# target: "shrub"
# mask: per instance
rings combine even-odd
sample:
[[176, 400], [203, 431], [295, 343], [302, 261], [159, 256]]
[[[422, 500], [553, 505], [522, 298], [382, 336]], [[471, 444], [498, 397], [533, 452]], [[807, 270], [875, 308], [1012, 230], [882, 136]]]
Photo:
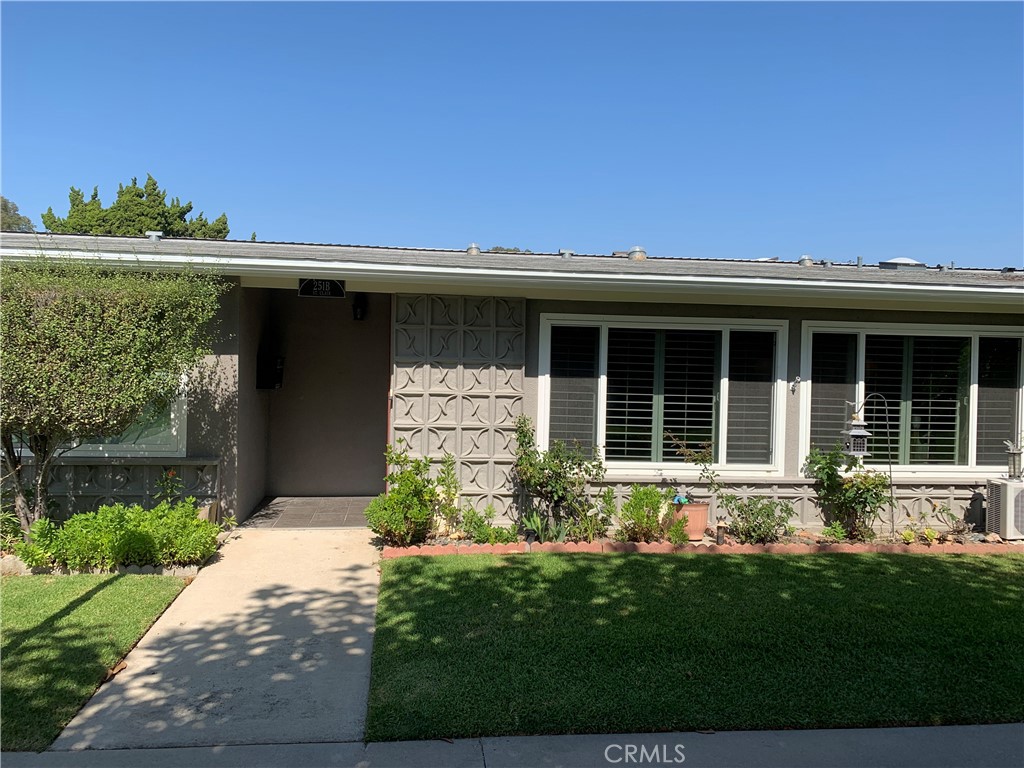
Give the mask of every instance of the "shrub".
[[712, 453], [709, 445], [705, 445], [699, 453], [685, 448], [681, 449], [687, 460], [699, 465], [701, 479], [705, 481], [716, 500], [717, 506], [729, 514], [729, 530], [740, 543], [771, 543], [777, 541], [789, 528], [789, 521], [795, 512], [790, 502], [761, 495], [744, 498], [726, 492], [717, 475], [711, 468]]
[[763, 496], [759, 496], [743, 499], [731, 494], [724, 494], [719, 497], [719, 504], [730, 514], [729, 527], [730, 531], [740, 543], [770, 543], [778, 541], [788, 528], [788, 522], [794, 514], [794, 510], [790, 502]]
[[17, 555], [29, 566], [54, 565], [76, 570], [102, 569], [107, 570], [123, 565], [143, 565], [164, 566], [200, 564], [216, 551], [219, 526], [211, 521], [199, 520], [194, 498], [177, 503], [163, 502], [147, 511], [138, 505], [128, 506], [121, 504], [100, 507], [97, 511], [75, 514], [59, 528], [45, 517], [33, 524], [30, 530], [32, 542], [15, 547]]
[[[808, 476], [814, 478], [819, 507], [822, 511], [824, 522], [840, 524], [850, 539], [874, 539], [873, 525], [880, 519], [881, 509], [886, 502], [891, 500], [891, 491], [888, 478], [880, 473], [862, 470], [856, 472], [861, 466], [858, 457], [848, 457], [838, 445], [826, 454], [816, 448], [812, 449], [806, 461], [805, 471]], [[845, 476], [843, 472], [852, 472]]]
[[664, 490], [652, 485], [646, 486], [632, 485], [628, 499], [624, 503], [619, 513], [620, 523], [620, 537], [627, 541], [642, 542], [651, 542], [660, 540], [662, 536], [662, 517], [667, 506], [675, 494], [673, 490]]
[[497, 544], [502, 543], [515, 543], [518, 539], [518, 534], [515, 526], [502, 527], [493, 525], [493, 521], [496, 516], [496, 512], [493, 505], [488, 505], [482, 514], [471, 508], [465, 508], [462, 517], [462, 527], [469, 539], [475, 543]]
[[841, 523], [837, 520], [822, 528], [822, 536], [827, 539], [834, 541], [845, 541], [848, 537], [847, 531]]
[[516, 449], [511, 478], [520, 498], [520, 511], [522, 516], [535, 509], [556, 522], [578, 520], [592, 511], [592, 502], [588, 494], [588, 486], [603, 479], [604, 467], [599, 458], [590, 456], [578, 445], [570, 446], [555, 440], [548, 451], [540, 451], [536, 445], [535, 431], [529, 418], [521, 415], [515, 422]]
[[689, 543], [689, 535], [687, 531], [688, 518], [685, 514], [683, 517], [673, 522], [666, 532], [667, 539], [675, 546], [681, 546]]
[[422, 542], [432, 530], [436, 515], [457, 525], [459, 490], [454, 468], [454, 457], [446, 454], [439, 479], [435, 480], [430, 477], [430, 460], [425, 458], [417, 459], [410, 457], [408, 443], [400, 437], [394, 446], [388, 445], [385, 450], [385, 458], [390, 471], [386, 478], [388, 490], [374, 499], [365, 512], [370, 529], [381, 537], [387, 545], [406, 546]]

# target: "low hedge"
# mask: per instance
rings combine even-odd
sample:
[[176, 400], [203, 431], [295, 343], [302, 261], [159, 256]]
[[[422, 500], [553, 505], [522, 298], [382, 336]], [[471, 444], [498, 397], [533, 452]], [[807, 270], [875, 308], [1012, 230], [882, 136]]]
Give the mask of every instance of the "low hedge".
[[101, 569], [107, 570], [122, 566], [137, 565], [168, 566], [201, 564], [215, 552], [220, 525], [199, 519], [194, 498], [176, 503], [164, 502], [149, 510], [137, 505], [127, 506], [123, 504], [104, 506], [93, 512], [76, 514], [60, 526], [47, 519], [38, 520], [30, 530], [31, 542], [15, 544], [15, 552], [29, 567], [54, 566], [77, 570]]

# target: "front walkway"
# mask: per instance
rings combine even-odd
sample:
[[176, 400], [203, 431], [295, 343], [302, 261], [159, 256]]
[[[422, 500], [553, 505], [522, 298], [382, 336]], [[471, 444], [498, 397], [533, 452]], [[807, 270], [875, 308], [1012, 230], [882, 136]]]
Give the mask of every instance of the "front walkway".
[[249, 528], [235, 530], [214, 561], [200, 572], [126, 658], [127, 667], [97, 692], [52, 745], [51, 750], [111, 749], [355, 741], [363, 738], [377, 587], [377, 551], [370, 545], [371, 533], [366, 529], [288, 530]]
[[241, 526], [245, 528], [303, 529], [308, 528], [366, 528], [365, 510], [374, 497], [358, 496], [346, 497], [268, 497], [256, 508], [251, 516]]

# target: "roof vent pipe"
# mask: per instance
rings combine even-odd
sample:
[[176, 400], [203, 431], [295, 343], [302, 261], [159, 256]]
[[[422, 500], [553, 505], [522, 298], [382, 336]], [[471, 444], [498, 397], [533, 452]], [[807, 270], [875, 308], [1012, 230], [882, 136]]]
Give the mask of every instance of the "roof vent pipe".
[[864, 260], [862, 255], [858, 255], [857, 258], [857, 268], [859, 269], [863, 268], [864, 262]]
[[643, 247], [636, 245], [628, 251], [628, 258], [633, 261], [639, 261], [647, 259], [647, 254]]
[[163, 235], [163, 231], [145, 231], [145, 234], [148, 239], [153, 242], [158, 242], [162, 239]]
[[559, 249], [559, 256], [564, 259], [568, 259], [575, 255], [575, 251], [564, 249]]
[[801, 267], [809, 267], [813, 265], [813, 260], [812, 256], [806, 254], [801, 256], [798, 263]]
[[467, 249], [467, 254], [473, 256], [480, 255], [481, 250], [478, 244], [474, 242], [475, 243], [470, 243]]

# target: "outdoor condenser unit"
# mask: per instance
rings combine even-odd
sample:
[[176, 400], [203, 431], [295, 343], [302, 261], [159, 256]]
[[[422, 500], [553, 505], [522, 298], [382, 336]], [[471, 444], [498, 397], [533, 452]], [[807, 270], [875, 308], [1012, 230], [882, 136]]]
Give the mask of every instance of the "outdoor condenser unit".
[[1024, 481], [1016, 480], [989, 480], [987, 487], [987, 510], [985, 528], [986, 532], [992, 532], [1007, 540], [1016, 539], [1024, 539]]

